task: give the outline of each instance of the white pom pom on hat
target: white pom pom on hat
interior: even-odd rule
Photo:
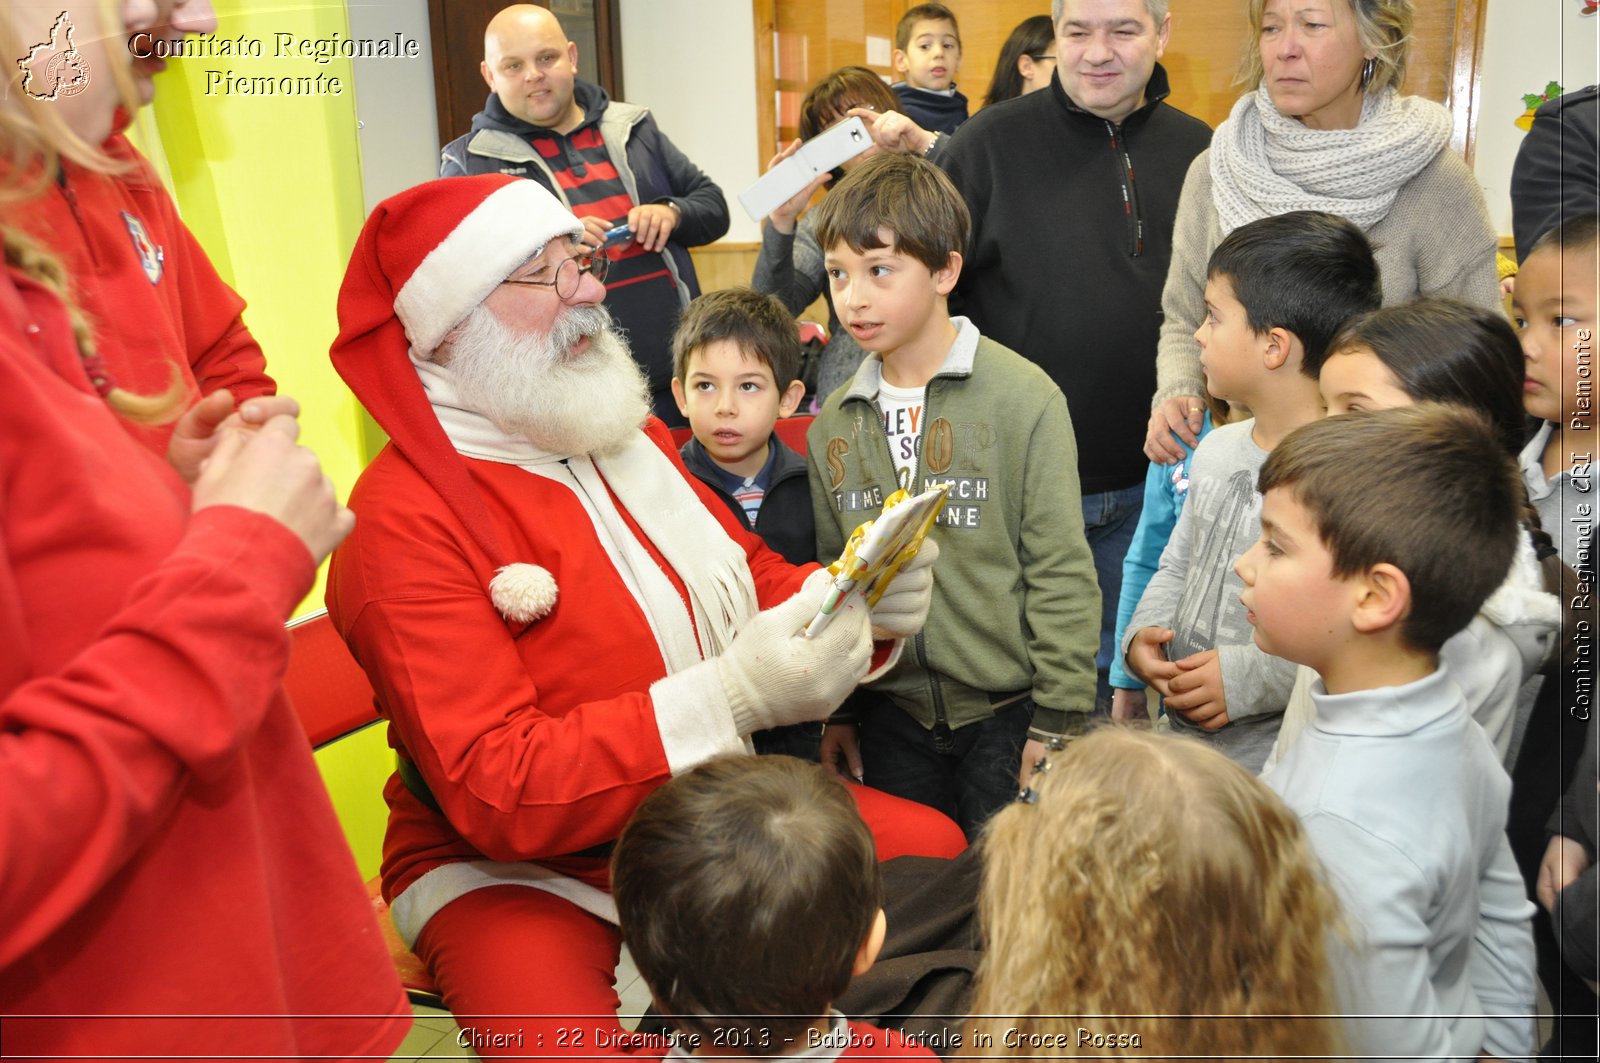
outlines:
[[[521,177],[488,189],[450,177],[445,187],[454,197],[442,195],[406,219],[405,236],[385,244],[386,256],[403,270],[409,269],[392,302],[418,358],[428,358],[453,328],[462,321],[519,266],[541,253],[548,242],[558,236],[579,237],[585,232],[578,218],[537,182]],[[457,223],[445,230],[456,211],[465,211]]]
[[[520,562],[502,566],[489,584],[491,600],[501,615],[514,622],[526,624],[542,618],[552,610],[558,597],[557,584],[552,574],[541,566]]]

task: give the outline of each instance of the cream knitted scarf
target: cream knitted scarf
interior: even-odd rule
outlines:
[[[1447,144],[1453,127],[1449,112],[1437,103],[1414,96],[1398,97],[1392,89],[1365,98],[1359,123],[1351,130],[1315,130],[1279,113],[1264,86],[1238,100],[1229,117],[1216,131],[1209,151],[1213,196],[1223,234],[1254,220],[1298,210],[1318,210],[1340,215],[1367,231],[1387,215],[1401,187],[1428,165]]]

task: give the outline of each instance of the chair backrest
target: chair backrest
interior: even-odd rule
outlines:
[[[775,432],[784,443],[803,457],[806,455],[806,433],[815,416],[808,414],[797,414],[791,417],[777,419],[775,426]],[[670,429],[674,445],[680,448],[692,437],[692,429],[688,427],[678,427]]]
[[[787,418],[781,418],[776,422],[775,431],[782,441],[801,456],[806,456],[806,433],[814,419],[812,414],[798,414]]]
[[[326,609],[290,621],[291,653],[284,687],[313,747],[317,747],[378,721],[373,692],[366,675],[331,622]]]

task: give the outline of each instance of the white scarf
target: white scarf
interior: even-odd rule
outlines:
[[[1238,99],[1229,117],[1215,132],[1209,153],[1213,195],[1223,235],[1248,222],[1297,210],[1317,210],[1340,215],[1366,231],[1386,217],[1401,187],[1431,162],[1448,143],[1452,128],[1450,113],[1441,105],[1415,96],[1398,97],[1392,88],[1365,98],[1356,128],[1318,131],[1278,112],[1264,86]]]
[[[578,496],[593,524],[594,530],[649,622],[669,674],[721,653],[744,623],[759,610],[744,551],[727,534],[666,455],[641,430],[620,449],[610,454],[567,456],[545,452],[523,438],[508,436],[481,415],[458,404],[448,369],[430,362],[414,362],[432,405],[455,449],[464,456],[519,466],[529,473],[564,484]],[[692,622],[679,594],[618,511],[618,502],[684,583],[692,609]]]

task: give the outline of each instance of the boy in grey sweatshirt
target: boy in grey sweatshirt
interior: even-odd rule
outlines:
[[[1162,696],[1173,728],[1205,738],[1250,771],[1258,771],[1270,750],[1295,677],[1294,665],[1261,651],[1253,642],[1233,563],[1259,536],[1260,497],[1255,488],[1256,475],[1273,447],[1290,431],[1323,415],[1316,377],[1331,340],[1348,318],[1381,305],[1381,285],[1371,248],[1357,226],[1332,214],[1304,211],[1261,219],[1230,232],[1211,255],[1205,291],[1206,317],[1196,334],[1208,388],[1213,395],[1253,411],[1254,418],[1215,429],[1193,453],[1189,501],[1130,622],[1122,649],[1129,672],[1150,684]]]

